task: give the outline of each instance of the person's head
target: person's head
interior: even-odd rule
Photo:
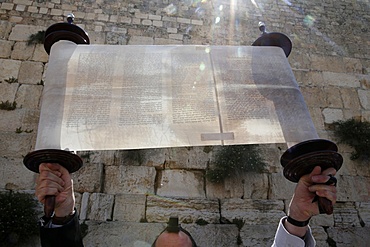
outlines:
[[[152,245],[152,247],[197,247],[196,243],[192,237],[189,232],[182,228],[178,223],[178,218],[176,217],[170,217],[170,219],[166,228],[156,239]]]

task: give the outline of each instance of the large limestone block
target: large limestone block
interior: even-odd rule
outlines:
[[[19,190],[29,189],[34,187],[35,181],[36,173],[29,170],[23,165],[22,159],[18,158],[11,159],[9,158],[5,158],[2,154],[0,157],[0,189]],[[1,135],[0,138],[2,141]]]
[[[153,195],[154,189],[155,178],[156,172],[154,167],[138,166],[124,166],[105,166],[104,189],[104,193],[115,194],[121,193],[144,194],[148,193]]]
[[[4,40],[8,39],[10,33],[12,29],[12,23],[8,21],[2,20],[0,22],[0,39],[4,39]]]
[[[329,215],[325,214],[320,214],[316,216],[311,218],[310,223],[310,225],[315,226],[321,226],[325,227],[330,226],[334,226],[334,218],[333,214]]]
[[[327,230],[329,237],[335,241],[337,247],[348,247],[352,246],[361,247],[368,247],[370,242],[370,227],[357,227],[345,226],[343,227],[329,227]]]
[[[238,235],[239,231],[235,224],[209,224],[202,226],[195,224],[182,224],[182,227],[188,231],[196,242],[197,246],[202,247],[212,247],[210,246],[219,247],[235,247],[239,246],[237,243]]]
[[[44,66],[41,62],[27,61],[23,61],[20,67],[18,81],[22,84],[40,84],[42,78]]]
[[[325,91],[326,101],[327,106],[331,108],[343,108],[343,103],[342,101],[340,88],[333,86],[329,86],[324,88]]]
[[[159,183],[157,190],[157,194],[160,196],[177,197],[187,197],[194,198],[205,197],[203,173],[197,171],[175,170],[162,170],[160,174]]]
[[[15,100],[15,96],[17,92],[19,85],[18,83],[9,83],[2,81],[4,82],[0,83],[0,102],[4,102],[8,101],[12,104]],[[19,105],[17,102],[17,107],[19,107]]]
[[[28,60],[31,58],[34,51],[34,45],[27,45],[27,42],[16,42],[13,48],[13,50],[11,54],[11,58],[15,60]]]
[[[324,71],[323,74],[324,81],[329,85],[336,86],[353,88],[357,88],[361,86],[360,85],[359,77],[354,74],[340,73],[336,73]]]
[[[358,211],[357,211],[353,202],[351,204],[350,202],[344,203],[339,203],[337,202],[334,208],[334,226],[337,227],[359,227],[361,226],[358,215]]]
[[[243,246],[271,246],[274,240],[274,238],[279,221],[275,222],[271,221],[270,224],[262,225],[247,225],[247,224],[242,227],[240,231],[240,236],[242,240]]]
[[[20,41],[28,41],[30,35],[35,34],[39,31],[46,30],[46,28],[41,26],[37,26],[29,25],[18,24],[13,27],[11,32],[9,36],[9,40]]]
[[[325,94],[322,88],[320,87],[301,87],[301,91],[305,101],[307,105],[308,105],[311,107],[322,107],[326,105],[325,102]]]
[[[0,40],[0,58],[9,58],[11,54],[12,47],[14,43],[15,42],[3,40]]]
[[[359,99],[362,107],[367,110],[370,110],[370,90],[358,90]]]
[[[256,173],[246,173],[244,177],[244,199],[268,199],[269,184],[268,180],[268,175],[264,173],[260,174]]]
[[[270,176],[271,179],[270,184],[270,188],[271,194],[269,198],[274,199],[290,199],[293,195],[296,184],[290,181],[284,177],[282,173],[272,173]]]
[[[18,89],[15,100],[20,108],[31,109],[37,109],[39,106],[39,104],[43,89],[43,86],[39,85],[33,85],[21,84]]]
[[[44,48],[43,44],[36,44],[33,55],[32,56],[32,60],[35,61],[46,63],[47,62],[49,57]]]
[[[85,246],[104,247],[108,246],[117,247],[150,247],[156,238],[160,233],[166,226],[166,224],[156,223],[131,223],[114,221],[110,222],[96,222],[86,221],[88,228],[88,233],[83,241]]]
[[[112,220],[112,214],[114,201],[114,197],[115,196],[101,193],[94,193],[90,194],[88,193],[84,193],[83,196],[81,204],[81,215],[84,216],[86,215],[86,219],[90,220],[103,221]],[[88,200],[86,200],[86,195],[87,197],[88,195]],[[88,202],[88,205],[86,205],[86,201]]]
[[[354,110],[360,110],[361,108],[359,98],[359,96],[357,92],[357,89],[349,88],[343,88],[339,91],[341,92],[341,97],[343,101],[344,108]]]
[[[369,193],[368,184],[369,180],[365,177],[361,176],[353,176],[339,175],[341,176],[337,176],[338,180],[337,189],[337,201],[368,201],[369,197],[370,197]]]
[[[343,120],[344,116],[343,114],[343,110],[342,109],[326,108],[322,110],[322,113],[324,117],[324,122],[328,124],[331,124],[336,121]]]
[[[146,194],[120,194],[115,196],[115,202],[113,216],[113,220],[116,221],[135,222],[139,222],[145,219]]]
[[[174,198],[170,198],[155,196],[148,196],[147,199],[146,218],[148,222],[167,222],[170,216],[178,216],[180,222],[187,223],[195,223],[199,220],[205,221],[209,223],[219,223],[219,205],[217,200],[188,199]]]
[[[314,70],[322,71],[339,72],[343,72],[344,70],[345,65],[342,58],[337,56],[331,56],[315,55],[311,55],[311,69]]]
[[[260,225],[269,224],[272,222],[279,222],[281,217],[285,216],[284,209],[284,201],[265,200],[261,200],[241,199],[233,198],[235,199],[227,199],[221,200],[221,217],[227,221],[232,222],[235,220],[242,220],[248,225]]]
[[[244,196],[244,187],[245,185],[244,176],[237,176],[233,177],[230,177],[219,183],[215,183],[209,182],[207,179],[206,184],[206,192],[207,198],[213,199],[220,198],[220,199],[227,198],[240,198]]]
[[[6,59],[0,59],[0,81],[3,81],[3,83],[5,79],[8,79],[14,77],[14,78],[18,78],[18,75],[21,64],[21,61]]]
[[[0,156],[13,157],[18,157],[22,155],[26,155],[32,148],[34,144],[36,139],[35,138],[36,136],[34,132],[30,133],[26,133],[24,132],[20,133],[16,133],[17,125],[13,125],[14,129],[14,131],[8,132],[0,132]]]
[[[1,114],[0,121],[0,131],[9,131],[14,132],[16,129],[15,124],[18,124],[20,127],[23,118],[25,114],[25,111],[22,109],[14,111],[6,111],[2,110],[0,114]]]
[[[99,164],[85,163],[80,170],[72,174],[72,176],[74,183],[74,190],[78,192],[92,192],[90,193],[102,191],[101,190],[102,184],[103,164]]]
[[[210,155],[212,154],[212,151],[207,151],[212,149],[211,148],[199,147],[180,147],[178,148],[168,148],[166,158],[166,166],[172,169],[182,168],[191,169],[206,169],[208,163],[210,159]]]

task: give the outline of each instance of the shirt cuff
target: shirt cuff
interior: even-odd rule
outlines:
[[[275,237],[273,246],[278,247],[288,246],[305,247],[305,246],[309,247],[317,245],[312,235],[311,229],[308,225],[308,229],[304,238],[304,239],[301,238],[297,236],[290,234],[285,228],[283,224],[284,220],[286,220],[287,216],[285,216],[280,220],[278,228]]]

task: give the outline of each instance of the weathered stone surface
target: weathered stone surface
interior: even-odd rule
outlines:
[[[148,222],[167,222],[170,216],[178,216],[180,222],[187,223],[196,223],[198,219],[205,221],[209,223],[218,223],[220,215],[218,201],[216,200],[188,199],[174,198],[170,198],[155,196],[148,196],[147,201],[146,218]]]
[[[360,219],[361,226],[362,225],[369,227],[370,225],[370,202],[357,202],[356,205],[356,209],[358,210],[358,214]]]
[[[350,202],[346,203],[339,203],[337,202],[334,208],[334,222],[335,222],[334,226],[337,227],[361,227],[360,223],[357,210],[356,211],[354,203]]]
[[[154,39],[152,37],[138,36],[133,36],[129,39],[128,44],[131,45],[153,45],[154,43]]]
[[[322,88],[314,87],[302,87],[301,90],[302,94],[304,97],[305,102],[312,107],[320,107],[325,106],[325,97]]]
[[[367,187],[368,181],[365,177],[357,176],[353,176],[339,175],[341,176],[336,176],[338,177],[337,192],[337,200],[340,201],[366,201],[370,198],[369,192]]]
[[[196,171],[174,170],[160,170],[160,176],[157,191],[158,196],[180,197],[185,197],[194,198],[205,197],[203,173]]]
[[[357,91],[356,89],[348,88],[344,88],[340,90],[342,99],[343,101],[344,108],[356,110],[362,109],[361,108]]]
[[[360,83],[357,76],[352,74],[340,73],[327,72],[323,72],[323,76],[324,80],[328,85],[346,87],[356,88],[360,87]]]
[[[120,194],[115,196],[115,202],[114,206],[113,219],[114,221],[137,222],[143,221],[145,219],[146,199],[146,195],[144,194]]]
[[[21,65],[21,61],[4,59],[0,59],[0,81],[4,81],[6,79],[13,78],[11,77],[18,78],[19,70]]]
[[[246,193],[250,192],[249,187],[245,184],[244,177],[240,176],[235,176],[237,177],[231,177],[226,179],[222,182],[218,183],[213,183],[207,180],[206,183],[206,192],[207,198],[213,199],[220,198],[218,199],[229,198],[242,198],[244,195],[244,187],[248,187]],[[248,198],[250,197],[245,197]]]
[[[41,62],[27,61],[22,62],[22,63],[20,67],[18,81],[23,84],[40,84],[42,78],[43,72],[44,65]]]
[[[84,163],[81,169],[71,175],[74,182],[74,190],[78,192],[92,192],[90,193],[96,192],[100,192],[102,184],[103,168],[103,164],[88,163]]]
[[[317,242],[326,242],[326,241],[328,237],[328,236],[323,227],[318,227],[312,226],[311,229],[312,230],[312,234]]]
[[[22,190],[32,188],[34,188],[35,184],[36,173],[29,170],[24,166],[21,158],[15,158],[13,159],[9,158],[5,158],[2,154],[0,157],[0,189],[17,190]],[[1,137],[0,135],[0,139],[3,140]],[[1,146],[0,144],[0,148],[2,148]],[[1,149],[4,150],[6,149]],[[23,153],[26,154],[28,153]]]
[[[154,167],[134,166],[106,166],[105,170],[104,187],[104,192],[109,194],[124,193],[143,194],[147,193],[154,194],[154,186],[155,176],[156,172]]]
[[[336,121],[342,120],[343,118],[343,110],[341,109],[326,108],[322,110],[322,115],[323,113],[325,123],[331,124],[332,123]]]
[[[221,217],[232,223],[234,219],[243,220],[248,225],[260,225],[269,224],[272,222],[278,222],[286,214],[282,211],[284,210],[284,205],[283,201],[262,200],[240,199],[234,198],[232,199],[225,199],[221,200]]]
[[[4,102],[8,101],[12,104],[15,100],[16,93],[19,86],[19,84],[17,83],[8,83],[4,81],[1,83],[0,84],[0,102]],[[19,107],[18,103],[17,106]],[[7,79],[9,79],[8,77]]]
[[[271,223],[270,224],[262,225],[253,225],[247,224],[242,227],[240,231],[240,237],[242,238],[243,246],[271,246],[274,240],[274,238],[279,221],[275,222],[271,221]]]
[[[30,151],[31,151],[35,141],[35,136],[34,132],[32,133],[15,133],[18,127],[15,123],[13,126],[14,127],[14,131],[8,132],[0,132],[0,156],[13,157],[18,157],[21,155],[25,155]],[[23,177],[19,177],[20,180]]]
[[[188,169],[205,169],[207,166],[207,162],[209,161],[213,151],[209,151],[203,147],[194,147],[184,148],[181,147],[177,148],[170,148],[166,149],[167,153],[166,154],[166,167],[173,169],[185,168]]]
[[[38,109],[39,105],[40,98],[42,94],[43,86],[39,85],[29,85],[23,84],[19,86],[16,96],[15,100],[20,108],[33,109]]]
[[[39,31],[46,30],[46,28],[41,26],[25,25],[18,24],[13,27],[9,37],[9,40],[20,41],[28,41],[30,35],[35,34]]]
[[[21,123],[22,120],[25,114],[25,111],[23,110],[11,111],[7,111],[1,110],[0,127],[0,131],[11,131],[11,132],[15,131],[16,127],[15,128],[14,123]]]
[[[332,213],[332,215],[320,214],[316,216],[311,218],[310,223],[310,225],[315,226],[323,226],[325,227],[330,226],[334,226],[334,217]]]
[[[337,247],[345,247],[350,246],[363,247],[367,247],[370,241],[370,237],[369,233],[370,231],[370,227],[355,227],[346,226],[342,227],[329,227],[327,230],[329,237],[335,241]]]
[[[114,196],[112,195],[105,194],[101,193],[91,193],[93,194],[84,193],[81,205],[81,214],[84,215],[85,213],[82,211],[86,209],[86,215],[86,219],[92,220],[103,221],[112,220],[112,216],[114,200]],[[84,199],[85,195],[88,195],[88,206],[85,205],[86,201]]]
[[[10,41],[2,40],[0,40],[0,58],[9,58],[11,53],[12,47],[14,42]]]
[[[219,247],[234,247],[238,246],[237,242],[238,236],[238,230],[236,225],[230,224],[209,224],[201,226],[194,224],[182,224],[182,227],[187,230],[191,234],[197,245],[197,246],[202,247],[216,246]]]
[[[43,62],[45,63],[47,62],[49,57],[44,48],[43,44],[36,44],[32,58],[33,61]]]
[[[13,50],[11,54],[11,59],[18,60],[28,60],[31,58],[34,51],[34,45],[27,45],[27,42],[16,42],[14,45]]]
[[[337,56],[329,56],[317,55],[315,54],[311,56],[311,69],[316,70],[322,71],[339,72],[339,73],[344,71],[344,63],[342,58]]]
[[[253,173],[246,173],[244,176],[244,199],[267,199],[268,197],[268,188],[269,188],[268,184],[269,184],[268,180],[268,175],[264,173],[263,174]]]
[[[4,20],[1,20],[0,23],[0,38],[5,40],[8,39],[10,33],[12,29],[12,23],[8,21]]]
[[[370,91],[368,90],[358,90],[359,99],[362,107],[365,109],[370,110]]]
[[[84,239],[84,245],[87,246],[104,247],[102,246],[129,247],[150,247],[156,238],[160,233],[166,226],[165,224],[157,223],[142,223],[112,222],[96,222],[86,221],[88,226],[89,232]]]
[[[271,194],[269,198],[274,199],[290,199],[294,192],[294,187],[295,189],[296,184],[288,180],[280,173],[272,173],[270,176],[271,180],[270,184],[270,188]]]

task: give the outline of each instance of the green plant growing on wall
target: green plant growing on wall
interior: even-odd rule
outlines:
[[[144,154],[143,150],[139,150],[139,149],[137,150],[128,150],[126,156],[126,158],[134,162],[136,162],[141,165],[144,161]]]
[[[258,145],[249,145],[237,146],[231,145],[229,146],[223,146],[221,150],[216,153],[215,158],[215,164],[214,168],[208,169],[206,172],[206,178],[211,182],[218,183],[222,182],[226,178],[237,175],[242,173],[251,172],[262,172],[265,166],[265,163],[262,159],[258,150]]]
[[[5,110],[9,111],[14,110],[16,109],[17,103],[15,101],[12,103],[11,104],[8,100],[5,102],[1,101],[0,104],[0,108],[1,110]]]
[[[17,127],[15,133],[23,133],[23,132],[27,133],[31,133],[34,131],[32,130],[27,130],[29,129],[23,130],[22,127],[18,127],[18,129]]]
[[[31,195],[22,193],[8,192],[0,193],[0,240],[1,246],[18,246],[21,242],[26,242],[29,238],[38,234],[38,219],[37,202]]]
[[[4,81],[10,84],[14,83],[18,83],[18,79],[13,77],[8,78],[10,79],[5,79]]]
[[[42,44],[44,41],[45,31],[39,31],[35,34],[31,34],[28,39],[27,41],[27,45],[38,44]]]
[[[362,121],[352,118],[347,120],[334,122],[334,135],[338,138],[340,143],[347,144],[356,150],[352,152],[350,159],[354,160],[359,158],[364,159],[370,159],[370,122]]]

